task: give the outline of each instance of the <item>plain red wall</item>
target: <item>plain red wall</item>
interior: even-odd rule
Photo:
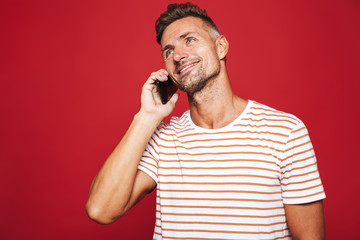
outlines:
[[[93,177],[126,130],[139,106],[140,88],[151,72],[163,67],[159,46],[155,43],[154,22],[170,1],[92,1],[86,0],[38,1],[11,1],[1,0],[0,5],[0,139],[0,239],[151,239],[154,222],[154,194],[147,197],[125,217],[110,226],[101,226],[88,219],[84,209],[89,187]],[[359,225],[359,158],[358,154],[360,55],[360,2],[353,0],[325,1],[226,1],[194,1],[207,10],[231,44],[227,63],[234,91],[239,95],[297,115],[307,126],[317,154],[318,164],[327,195],[325,206],[328,239],[360,239]],[[174,114],[180,115],[187,108],[186,97],[183,93]]]

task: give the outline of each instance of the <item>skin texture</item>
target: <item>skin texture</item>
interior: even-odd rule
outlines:
[[[247,101],[235,95],[232,90],[225,63],[225,58],[229,48],[228,42],[224,36],[217,34],[199,18],[187,17],[171,23],[165,30],[161,40],[162,54],[164,58],[166,69],[161,69],[152,73],[143,86],[141,96],[141,107],[123,138],[106,161],[96,176],[90,189],[89,197],[86,208],[89,217],[98,223],[105,224],[111,223],[123,215],[133,206],[156,187],[156,183],[148,175],[137,169],[143,151],[152,134],[162,119],[169,115],[173,110],[178,99],[178,94],[174,94],[166,105],[162,105],[161,101],[154,84],[156,80],[165,81],[169,74],[180,89],[187,92],[192,121],[198,126],[204,128],[220,128],[227,125],[240,115],[247,105]],[[289,205],[285,205],[285,209],[289,227],[294,239],[325,239],[325,228],[322,201],[313,203]]]
[[[205,128],[219,128],[225,126],[234,120],[246,107],[247,101],[238,97],[233,93],[229,79],[225,63],[225,58],[229,48],[229,45],[224,35],[217,36],[201,19],[192,17],[187,17],[176,21],[168,26],[165,30],[161,41],[161,45],[167,71],[171,76],[176,84],[180,86],[185,86],[188,97],[192,120],[199,126]],[[179,70],[189,66],[185,71],[179,73]]]
[[[322,201],[316,201],[316,202],[304,204],[295,204],[291,205],[289,204],[285,205],[285,211],[288,225],[292,234],[294,240],[301,239],[301,240],[306,239],[325,239],[325,223],[324,218],[323,205]]]
[[[170,25],[165,31],[162,39],[167,39],[162,41],[163,49],[163,56],[166,64],[166,68],[175,81],[178,83],[180,90],[184,91],[191,95],[193,95],[204,88],[207,82],[218,75],[220,71],[220,63],[216,51],[216,38],[214,34],[209,35],[209,27],[201,21],[191,21],[194,22],[179,35],[177,28],[177,24]],[[182,22],[189,22],[189,17],[184,19],[178,20],[178,24],[183,24]]]
[[[140,158],[151,136],[161,120],[172,112],[178,99],[178,94],[174,94],[167,104],[163,105],[155,87],[155,80],[165,81],[167,72],[163,69],[156,72],[152,73],[145,83],[142,89],[140,111],[135,115],[132,123],[120,142],[111,154],[107,159],[98,173],[95,177],[90,188],[89,197],[86,206],[86,212],[91,219],[101,224],[109,224],[115,221],[122,216],[133,206],[156,187],[156,183],[148,175],[141,171],[137,170]]]

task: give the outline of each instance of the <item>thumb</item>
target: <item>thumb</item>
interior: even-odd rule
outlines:
[[[169,102],[174,105],[176,104],[179,98],[179,93],[174,93],[172,97],[170,98]]]

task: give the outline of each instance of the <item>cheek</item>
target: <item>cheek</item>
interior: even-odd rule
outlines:
[[[170,64],[174,61],[167,60],[166,62],[165,60],[165,68],[170,75],[174,70],[175,68],[173,64]]]
[[[204,59],[204,61],[213,61],[214,58],[218,58],[217,57],[216,47],[207,45],[208,46],[197,47],[199,48],[194,49],[194,50],[196,54]]]
[[[193,47],[192,49],[192,53],[193,53],[198,56],[206,56],[207,52],[208,54],[209,49],[207,47],[201,46],[196,46],[198,47]]]

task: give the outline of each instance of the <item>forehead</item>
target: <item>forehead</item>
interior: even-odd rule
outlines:
[[[209,36],[208,27],[205,22],[201,19],[196,17],[190,17],[192,16],[188,17],[187,17],[177,20],[169,25],[164,31],[161,40],[161,46],[163,46],[169,43],[169,41],[177,39],[177,38],[185,33],[191,32],[204,36]]]

